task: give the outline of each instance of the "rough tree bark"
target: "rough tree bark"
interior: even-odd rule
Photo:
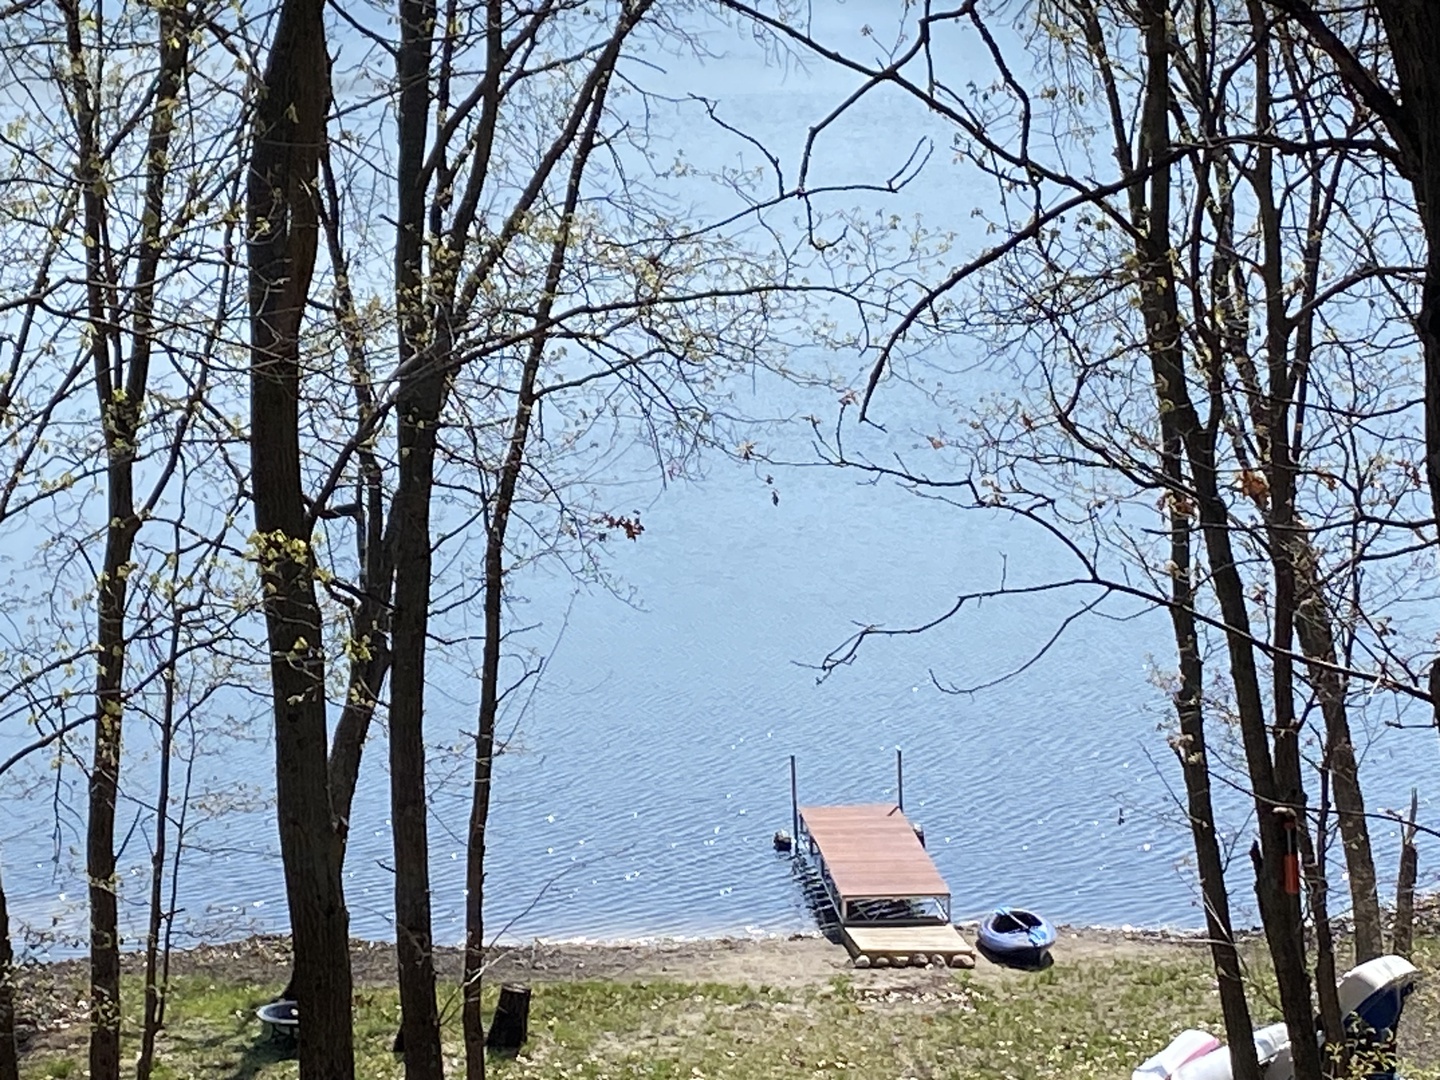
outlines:
[[[121,750],[128,566],[139,522],[134,513],[133,460],[145,378],[143,367],[131,364],[128,381],[116,333],[107,312],[108,269],[102,258],[106,236],[97,108],[83,38],[83,15],[77,0],[65,0],[60,5],[64,17],[72,106],[77,138],[77,181],[80,186],[86,258],[88,339],[106,458],[107,512],[106,543],[97,588],[97,614],[94,739],[88,791],[86,858],[90,920],[90,1020],[89,1071],[94,1080],[118,1080],[120,1069],[120,973],[114,845],[114,825]]]
[[[426,320],[422,258],[425,236],[426,184],[422,181],[430,107],[431,43],[435,18],[434,0],[400,0],[399,82],[397,175],[398,213],[395,244],[395,278],[400,380],[396,400],[399,455],[397,488],[392,502],[394,595],[390,720],[391,814],[395,869],[395,914],[404,1065],[408,1080],[437,1080],[443,1073],[432,946],[423,728],[427,637],[432,564],[430,510],[437,435],[449,361],[443,325]]]
[[[314,564],[301,481],[299,445],[300,330],[315,260],[318,235],[316,183],[330,97],[323,0],[283,0],[256,110],[247,191],[251,374],[251,468],[256,521],[256,554],[261,567],[275,715],[277,813],[295,955],[293,986],[302,1017],[299,1042],[300,1073],[304,1080],[354,1080],[348,921],[341,883],[342,843],[330,800],[321,616],[315,593]]]

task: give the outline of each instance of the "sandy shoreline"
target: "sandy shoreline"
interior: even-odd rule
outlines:
[[[492,979],[525,978],[540,981],[591,979],[661,979],[685,982],[738,983],[795,986],[823,984],[838,974],[854,971],[844,948],[817,933],[768,936],[693,938],[657,938],[609,941],[544,940],[498,945],[492,951],[488,974]],[[233,982],[283,985],[288,977],[291,954],[288,936],[259,935],[224,944],[202,945],[172,952],[170,968],[172,975],[216,975]],[[1205,939],[1196,932],[1061,926],[1054,954],[1058,963],[1203,949]],[[393,942],[352,941],[352,970],[357,987],[392,985],[396,966]],[[88,964],[83,958],[28,964],[21,969],[23,983],[58,985],[83,976]],[[457,947],[443,946],[436,949],[438,974],[445,979],[459,979],[462,955]],[[143,954],[128,952],[121,958],[125,972],[143,971]],[[973,943],[975,925],[960,925],[963,935]],[[980,958],[977,971],[1002,971]],[[922,974],[906,971],[906,979]]]
[[[615,942],[538,941],[494,947],[485,978],[541,984],[591,980],[765,986],[802,991],[825,987],[838,976],[857,975],[877,991],[935,988],[953,978],[949,968],[858,971],[852,966],[846,949],[816,933],[765,937],[665,938]],[[170,956],[170,974],[176,978],[200,977],[218,984],[255,987],[258,1001],[280,992],[289,979],[292,953],[288,935],[257,935],[231,942],[175,950]],[[16,975],[23,1035],[63,1032],[85,1022],[88,961],[84,958],[22,963]],[[1197,934],[1061,926],[1054,954],[1057,965],[1203,950],[1204,940]],[[397,975],[394,943],[356,940],[351,943],[352,976],[357,990],[393,986]],[[462,949],[450,946],[436,948],[437,973],[443,982],[456,985],[462,974]],[[974,975],[999,981],[1016,975],[979,957]],[[122,972],[132,976],[144,972],[143,953],[122,953]],[[974,943],[974,924],[960,927],[965,938]]]

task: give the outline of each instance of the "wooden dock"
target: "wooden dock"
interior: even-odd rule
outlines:
[[[817,867],[837,913],[844,942],[859,966],[894,966],[937,964],[972,966],[975,950],[950,923],[952,894],[901,808],[891,803],[842,806],[815,806],[799,808],[799,839]]]
[[[954,926],[947,923],[915,926],[842,926],[842,935],[853,960],[861,962],[856,966],[925,966],[933,964],[962,968],[974,967],[975,951]]]

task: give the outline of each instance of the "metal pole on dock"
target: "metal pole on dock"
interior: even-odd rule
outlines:
[[[792,754],[790,758],[790,774],[792,801],[792,836],[794,840],[794,850],[798,855],[799,849],[798,804],[798,792],[797,779],[796,756]]]
[[[903,751],[897,746],[896,751],[897,785],[897,805],[899,810],[903,813],[904,809],[903,790]]]

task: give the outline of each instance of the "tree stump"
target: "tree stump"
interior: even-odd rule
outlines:
[[[486,1048],[489,1052],[511,1055],[517,1054],[528,1037],[528,1016],[531,992],[529,987],[521,984],[503,984],[486,1041]]]

